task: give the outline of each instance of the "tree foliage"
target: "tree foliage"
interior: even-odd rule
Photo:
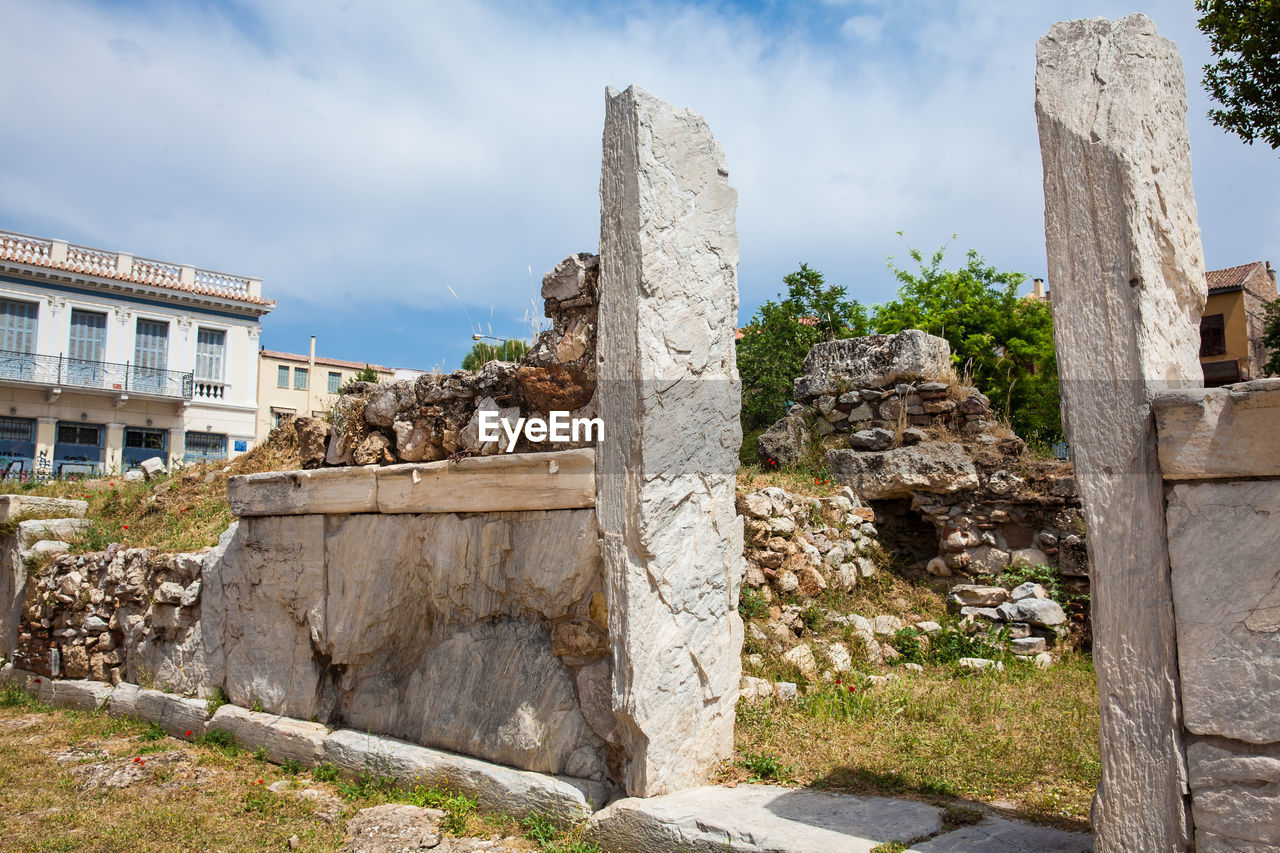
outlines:
[[[995,410],[1008,416],[1012,428],[1023,438],[1056,441],[1062,435],[1058,378],[1050,308],[1046,301],[1019,298],[1018,289],[1026,277],[1020,273],[1002,272],[987,264],[975,251],[968,251],[965,265],[957,270],[943,269],[944,249],[939,249],[927,260],[914,248],[909,255],[919,268],[915,272],[890,266],[900,284],[897,299],[875,308],[872,322],[878,333],[894,333],[915,327],[948,340],[956,372],[972,377],[972,383],[990,398]]]
[[[1265,306],[1265,322],[1262,342],[1270,351],[1270,357],[1263,369],[1266,376],[1280,376],[1280,299],[1269,302]]]
[[[803,360],[812,346],[819,342],[868,334],[869,328],[866,309],[857,302],[847,300],[847,288],[826,284],[821,273],[802,263],[799,270],[784,277],[787,293],[783,299],[763,303],[744,330],[737,348],[738,367],[742,382],[742,416],[745,429],[771,425],[782,416],[790,397],[793,379],[801,375]]]
[[[1209,110],[1209,117],[1218,126],[1236,133],[1248,144],[1258,138],[1274,149],[1280,146],[1280,0],[1196,0],[1195,6],[1200,15],[1198,28],[1208,36],[1216,61],[1204,67],[1204,87],[1223,108]]]
[[[1023,438],[1055,441],[1062,435],[1056,358],[1053,347],[1052,318],[1047,301],[1020,299],[1017,289],[1024,279],[1021,273],[999,272],[971,250],[963,267],[956,270],[943,269],[944,250],[939,250],[926,260],[918,250],[909,251],[919,270],[913,271],[891,267],[900,285],[896,299],[870,309],[846,298],[846,288],[826,285],[821,273],[802,263],[799,270],[785,277],[787,297],[760,305],[738,344],[738,367],[743,382],[743,432],[770,425],[782,416],[809,348],[818,342],[879,332],[889,334],[916,327],[949,341],[954,368],[989,396],[996,411],[1007,414],[1011,425]]]
[[[528,343],[519,339],[510,339],[493,343],[478,340],[464,358],[461,365],[463,370],[474,371],[479,370],[484,364],[490,361],[499,361],[514,362],[521,358],[530,348]]]
[[[370,365],[366,364],[366,366],[357,372],[353,377],[354,381],[376,383],[380,381],[380,376],[377,370]]]

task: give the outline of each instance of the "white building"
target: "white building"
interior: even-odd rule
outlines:
[[[153,456],[171,463],[208,458],[229,458],[252,447],[257,409],[257,353],[261,317],[273,309],[274,301],[262,299],[260,280],[0,231],[0,471],[30,470],[43,474],[124,471]]]

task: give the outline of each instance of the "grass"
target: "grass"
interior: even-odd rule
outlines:
[[[46,706],[18,687],[0,688],[0,828],[6,849],[46,853],[77,850],[123,850],[164,853],[193,850],[259,851],[289,849],[288,839],[296,834],[300,851],[336,851],[342,846],[344,823],[360,809],[389,802],[401,802],[444,810],[443,831],[457,836],[510,837],[503,848],[556,853],[603,853],[582,839],[583,825],[567,827],[544,815],[532,815],[521,821],[480,811],[475,801],[456,792],[419,785],[396,787],[389,778],[368,774],[353,780],[341,780],[331,764],[312,768],[310,781],[299,775],[299,767],[278,767],[260,761],[224,733],[211,732],[192,745],[158,733],[155,724]],[[85,792],[71,772],[78,766],[106,760],[148,768],[146,781],[127,787]],[[341,802],[341,815],[332,822],[324,820],[313,801],[290,793],[309,786]],[[288,787],[276,794],[268,788],[283,779]]]
[[[54,480],[38,483],[0,482],[0,493],[15,493],[86,500],[89,504],[90,529],[72,545],[75,553],[103,550],[116,541],[127,547],[151,547],[167,553],[193,551],[216,544],[219,536],[234,519],[225,494],[228,476],[301,467],[293,429],[275,429],[264,443],[226,464],[191,464],[149,481],[127,481],[120,477],[107,477],[94,480]]]
[[[1087,831],[1087,816],[1100,771],[1096,689],[1091,659],[1079,653],[1067,653],[1048,671],[1017,663],[1002,673],[973,672],[935,665],[879,688],[847,683],[815,690],[793,704],[739,704],[736,730],[737,750],[744,757],[767,755],[780,766],[789,766],[794,784],[841,792],[971,799],[991,804],[1022,817]],[[726,778],[746,778],[749,768],[735,767]]]

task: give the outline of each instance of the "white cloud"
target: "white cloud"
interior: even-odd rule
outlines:
[[[813,21],[785,28],[712,7],[631,6],[565,13],[553,5],[381,2],[341,5],[304,0],[282,0],[251,5],[252,22],[170,3],[135,11],[65,2],[13,5],[0,32],[0,105],[8,120],[0,145],[0,227],[33,230],[142,254],[263,276],[271,296],[322,303],[353,294],[369,305],[451,305],[446,283],[473,305],[499,305],[499,314],[521,315],[529,298],[528,264],[539,274],[569,252],[594,247],[598,234],[598,169],[604,86],[636,82],[667,100],[703,112],[726,152],[740,201],[743,301],[748,306],[776,292],[781,276],[804,259],[868,300],[886,297],[892,286],[883,258],[905,252],[894,231],[928,251],[959,231],[958,249],[976,247],[998,266],[1043,274],[1042,181],[1032,105],[1035,40],[1053,20],[1075,15],[1072,3],[863,4],[855,14],[832,8],[829,33]],[[1202,218],[1213,266],[1280,255],[1280,221],[1257,189],[1280,178],[1274,153],[1248,149],[1208,127],[1193,88],[1191,116]],[[1189,4],[1167,1],[1151,14],[1185,49],[1191,69],[1205,60]],[[1103,14],[1123,14],[1117,2],[1105,0]]]

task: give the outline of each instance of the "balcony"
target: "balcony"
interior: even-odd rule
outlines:
[[[146,396],[191,401],[194,391],[193,373],[140,367],[135,365],[73,359],[62,356],[37,355],[0,350],[0,381],[17,381],[59,390],[51,392],[56,395],[64,387],[101,391],[115,394],[121,402],[130,395]]]

